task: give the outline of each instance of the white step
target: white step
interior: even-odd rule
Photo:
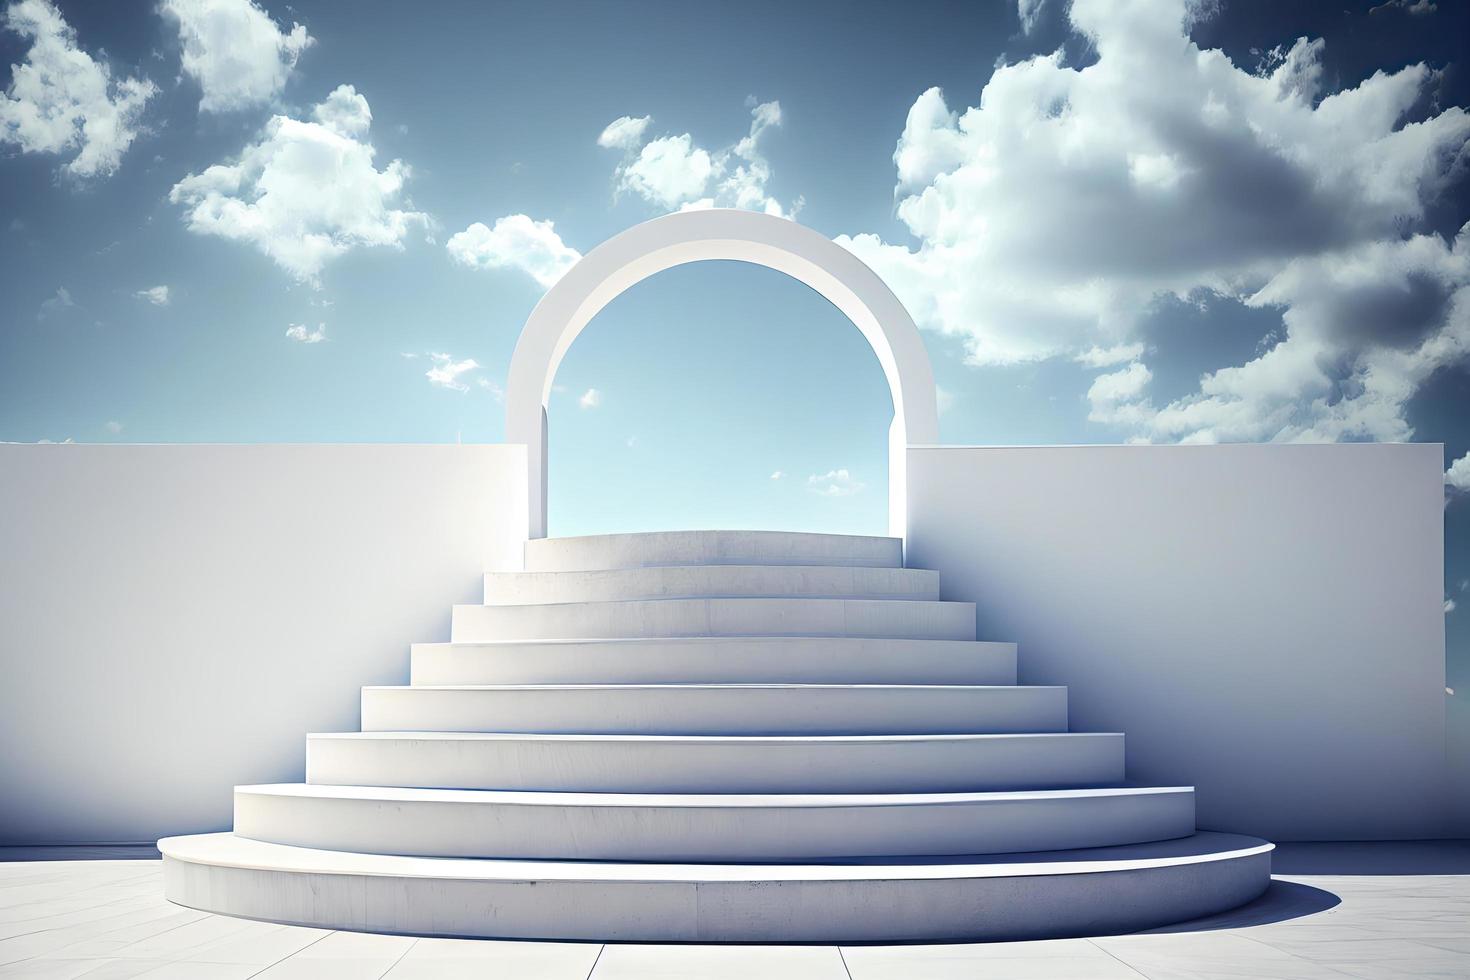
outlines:
[[[794,736],[762,737],[571,735],[415,732],[310,734],[307,749],[307,782],[317,784],[570,792],[687,793],[863,793],[954,792],[1089,787],[1123,782],[1123,735],[1116,733],[973,735]]]
[[[906,795],[665,795],[536,793],[288,784],[236,787],[233,830],[239,836],[282,844],[368,853],[455,857],[641,861],[798,861],[851,857],[989,854],[1115,845],[1188,836],[1194,832],[1194,798],[1190,787],[1122,788],[994,793]]]
[[[793,683],[832,684],[854,683],[1002,685],[1016,683],[1016,644],[974,641],[806,637],[676,637],[672,638],[514,641],[494,643],[420,643],[412,646],[411,678],[414,685],[692,683]]]
[[[775,565],[710,565],[706,566],[665,566],[592,571],[487,573],[484,577],[484,604],[500,605],[646,599],[755,596],[836,598],[939,599],[939,573],[927,570],[880,567]]]
[[[479,642],[499,640],[742,635],[899,637],[917,639],[975,639],[975,608],[973,603],[908,600],[784,598],[719,598],[642,600],[502,606],[454,605],[450,632],[452,642]]]
[[[160,840],[166,898],[185,907],[293,925],[422,935],[607,941],[821,943],[965,940],[995,941],[1131,932],[1224,911],[1259,897],[1269,884],[1271,845],[1255,838],[1203,833],[1175,840],[1117,847],[978,857],[887,859],[822,864],[657,864],[427,858],[335,852],[254,841],[223,833]]]
[[[362,691],[362,730],[370,732],[410,731],[599,734],[710,735],[976,734],[1067,731],[1067,693],[1065,687],[918,685],[664,684],[654,685],[365,686]]]
[[[902,567],[902,542],[900,538],[790,532],[732,530],[705,530],[635,533],[537,539],[527,540],[524,552],[525,571],[571,571],[677,565],[822,565]]]

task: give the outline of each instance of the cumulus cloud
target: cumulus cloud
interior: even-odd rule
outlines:
[[[588,409],[595,408],[601,405],[602,399],[602,394],[597,388],[588,388],[578,400],[579,407],[583,409]]]
[[[24,63],[13,66],[11,83],[0,97],[0,144],[16,145],[23,153],[74,154],[62,170],[72,177],[87,178],[110,175],[118,168],[122,156],[137,136],[142,110],[158,89],[150,80],[131,77],[114,80],[108,66],[78,47],[76,34],[49,0],[22,0],[5,9],[3,28],[30,42]]]
[[[780,470],[776,470],[771,473],[769,479],[773,481],[779,481],[785,476],[784,472]]]
[[[451,237],[446,245],[452,260],[471,268],[484,269],[515,268],[531,276],[543,287],[550,287],[581,257],[580,253],[563,242],[550,220],[536,221],[524,214],[514,214],[497,219],[492,229],[477,221]]]
[[[472,358],[457,360],[449,353],[431,352],[427,354],[433,365],[425,374],[431,385],[454,391],[465,392],[469,391],[470,386],[465,377],[469,373],[479,370],[482,366]]]
[[[350,85],[341,85],[313,109],[310,121],[276,114],[234,162],[217,164],[174,185],[169,200],[186,207],[186,223],[191,231],[245,242],[256,247],[297,280],[315,285],[326,262],[357,247],[385,246],[399,248],[413,227],[427,225],[427,215],[397,207],[411,169],[398,159],[379,171],[374,165],[375,148],[367,139],[372,119],[369,103]]]
[[[1445,483],[1448,488],[1459,493],[1470,493],[1470,451],[1465,455],[1454,461],[1445,474]],[[1462,582],[1460,590],[1465,591],[1465,586]]]
[[[170,287],[166,285],[159,285],[135,291],[134,297],[156,306],[168,306],[171,300]]]
[[[290,324],[285,333],[286,338],[302,343],[313,344],[326,340],[326,328],[325,323],[319,323],[315,330],[311,330],[304,324]]]
[[[1140,438],[1172,440],[1405,438],[1404,403],[1432,369],[1465,356],[1469,246],[1464,232],[1452,243],[1418,231],[1428,205],[1465,172],[1470,116],[1457,107],[1408,120],[1429,92],[1435,74],[1424,64],[1375,74],[1352,88],[1324,93],[1323,41],[1302,38],[1273,52],[1255,72],[1235,65],[1221,51],[1200,49],[1188,36],[1189,21],[1211,7],[1179,0],[1075,0],[1068,11],[1073,29],[1092,43],[1096,61],[1072,68],[1061,51],[996,68],[977,105],[956,112],[936,88],[914,101],[895,151],[898,215],[919,244],[914,249],[865,234],[837,239],[884,275],[923,326],[961,339],[971,364],[1002,365],[1066,356],[1098,369],[1130,363],[1092,399],[1094,416],[1132,427]],[[1189,298],[1203,291],[1281,313],[1280,340],[1252,361],[1205,375],[1197,393],[1155,410],[1143,403],[1110,397],[1114,384],[1142,377],[1140,324],[1162,296]]]
[[[1135,361],[1120,370],[1098,376],[1090,386],[1087,396],[1090,407],[1089,420],[1113,424],[1127,424],[1137,421],[1141,414],[1146,414],[1151,410],[1142,399],[1146,386],[1152,380],[1152,373],[1144,364]]]
[[[609,124],[598,137],[597,145],[604,148],[629,149],[642,145],[645,132],[652,120],[651,116],[635,117],[623,116]]]
[[[824,474],[814,474],[808,477],[807,490],[822,496],[833,497],[844,497],[854,495],[862,490],[866,485],[855,479],[847,468],[833,469]]]
[[[209,112],[231,111],[268,103],[280,94],[301,53],[315,42],[302,25],[294,23],[289,33],[283,32],[263,9],[251,0],[163,0],[161,12],[175,22],[182,50],[181,62],[184,73],[197,81],[203,90],[199,109]]]
[[[607,126],[598,140],[599,145],[624,150],[624,158],[614,173],[617,192],[631,192],[665,210],[727,207],[754,210],[785,217],[793,216],[802,204],[800,199],[786,206],[766,191],[772,169],[760,149],[761,135],[782,123],[781,107],[777,100],[753,105],[751,126],[746,135],[732,146],[713,151],[697,145],[689,133],[644,140],[651,117],[622,117]]]
[[[116,420],[108,420],[103,427],[106,432],[114,435],[119,434],[124,430],[124,425],[120,422]]]

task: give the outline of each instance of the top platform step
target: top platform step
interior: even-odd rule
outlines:
[[[525,542],[524,571],[588,571],[659,566],[712,565],[777,565],[903,567],[902,542],[900,538],[793,532],[725,530],[632,533],[536,539]]]

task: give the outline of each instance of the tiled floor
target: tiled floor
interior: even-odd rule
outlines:
[[[179,978],[199,980],[246,978],[551,978],[571,980],[754,979],[763,980],[938,980],[987,978],[1109,980],[1113,978],[1311,978],[1470,977],[1470,842],[1415,845],[1287,845],[1277,854],[1278,879],[1264,899],[1229,914],[1146,934],[1022,943],[888,946],[712,946],[473,941],[384,936],[279,926],[195,912],[163,901],[157,861],[111,859],[107,850],[57,852],[89,860],[33,860],[51,853],[0,851],[0,977],[71,978]]]

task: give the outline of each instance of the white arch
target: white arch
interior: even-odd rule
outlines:
[[[639,282],[670,267],[703,260],[732,260],[748,262],[785,273],[820,293],[860,329],[877,355],[891,390],[895,414],[890,430],[889,534],[903,537],[906,527],[905,447],[938,442],[937,398],[930,361],[918,331],[904,307],[877,274],[850,252],[816,232],[793,221],[750,211],[711,209],[668,214],[633,227],[602,243],[581,259],[543,297],[525,323],[511,361],[506,392],[506,441],[527,445],[529,482],[529,538],[546,536],[547,403],[556,369],[573,340],[606,304]]]

